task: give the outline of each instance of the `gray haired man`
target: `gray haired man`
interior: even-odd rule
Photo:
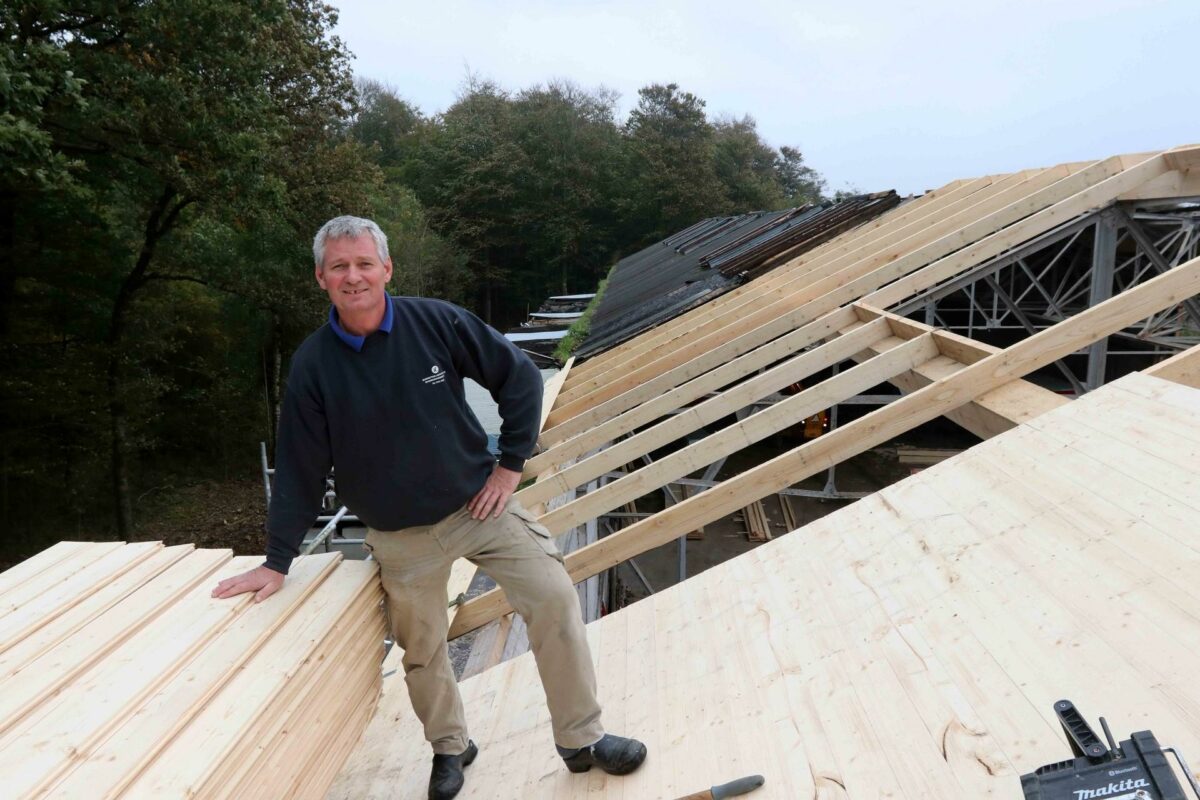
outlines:
[[[365,544],[379,563],[394,639],[404,650],[403,665],[412,703],[434,752],[429,794],[431,800],[453,799],[463,786],[463,768],[474,760],[479,749],[468,737],[464,708],[447,654],[446,586],[453,560],[467,558],[496,580],[525,621],[550,710],[555,743],[569,770],[582,773],[595,764],[612,774],[628,774],[641,764],[647,753],[641,742],[605,733],[578,600],[550,533],[512,497],[538,434],[542,385],[539,372],[522,352],[468,311],[438,300],[388,296],[385,288],[393,273],[385,235],[373,221],[343,215],[324,224],[314,240],[315,278],[332,302],[328,322],[305,340],[293,357],[279,425],[275,486],[269,511],[267,559],[263,566],[219,583],[212,594],[222,598],[253,591],[260,602],[279,589],[306,533],[319,512],[326,473],[336,465],[340,498],[370,527]],[[486,435],[466,403],[462,386],[467,377],[487,388],[497,402],[502,420],[499,461],[488,452]]]

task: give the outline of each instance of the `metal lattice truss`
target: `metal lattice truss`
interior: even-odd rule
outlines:
[[[681,541],[685,534],[943,415],[986,439],[1071,400],[1021,378],[1087,348],[1087,385],[1103,382],[1107,337],[1115,335],[1145,353],[1175,352],[1196,340],[1195,299],[1200,292],[1200,258],[1196,258],[1196,209],[1185,200],[1200,196],[1200,147],[1190,147],[952,182],[855,229],[727,294],[558,375],[548,388],[539,453],[526,464],[526,475],[538,480],[516,495],[555,535],[623,509],[634,499],[684,481],[698,491],[647,517],[631,516],[627,525],[566,556],[567,569],[577,583],[668,542]],[[717,484],[713,464],[819,412],[850,401],[886,381],[906,394],[793,449]],[[474,629],[511,611],[501,592],[491,591],[464,603],[455,613],[451,637]],[[1182,374],[1193,374],[1200,347],[1178,356]],[[785,397],[777,393],[799,382],[804,390]],[[975,336],[1005,335],[999,346]],[[671,453],[651,462],[649,455],[669,446]]]
[[[1114,203],[1102,211],[1085,215],[897,305],[896,312],[907,315],[923,311],[925,322],[972,337],[1002,337],[1004,332],[1036,333],[1104,300],[1200,255],[1200,203],[1182,200],[1169,207],[1151,211],[1138,210],[1136,203]],[[1200,343],[1200,304],[1190,298],[1114,334],[1134,348],[1112,352],[1103,340],[1084,351],[1087,356],[1086,386],[1065,362],[1055,362],[1077,396],[1103,383],[1108,355],[1169,355]]]

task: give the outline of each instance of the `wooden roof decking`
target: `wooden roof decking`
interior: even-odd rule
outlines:
[[[474,737],[482,746],[461,798],[672,798],[755,772],[767,776],[760,798],[912,798],[1011,797],[1020,792],[1018,775],[1070,755],[1050,705],[1062,697],[1072,698],[1091,719],[1104,713],[1119,736],[1147,728],[1194,760],[1200,747],[1200,589],[1195,579],[1200,562],[1200,390],[1144,374],[1134,374],[1047,413],[833,514],[589,625],[607,728],[646,739],[651,755],[639,773],[623,778],[568,774],[554,754],[543,693],[530,654],[500,665],[461,684]],[[398,676],[387,678],[381,709],[328,798],[424,797],[429,753]],[[1194,358],[1165,375],[1194,372]]]
[[[373,562],[343,562],[337,553],[298,558],[283,589],[266,603],[254,603],[251,595],[219,601],[209,597],[215,582],[259,564],[262,558],[232,557],[228,550],[195,550],[189,545],[62,542],[0,575],[0,793],[6,798],[268,798],[321,798],[375,709],[384,626],[381,589]]]

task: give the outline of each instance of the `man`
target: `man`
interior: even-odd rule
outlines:
[[[344,215],[326,222],[314,239],[315,277],[332,302],[328,323],[306,339],[294,355],[279,425],[275,486],[268,517],[269,540],[265,565],[217,584],[212,596],[223,598],[254,591],[259,602],[279,589],[306,533],[319,512],[326,473],[336,465],[339,497],[369,526],[366,545],[380,565],[394,641],[404,649],[403,664],[411,700],[434,752],[429,791],[430,800],[452,799],[463,786],[463,768],[474,760],[478,748],[468,737],[462,701],[447,653],[446,586],[453,560],[465,556],[496,580],[525,621],[551,713],[555,743],[569,770],[582,773],[595,764],[612,774],[626,774],[640,766],[647,752],[642,743],[603,732],[594,674],[576,594],[549,533],[512,496],[538,433],[542,385],[539,372],[521,351],[469,312],[443,301],[388,296],[385,288],[393,273],[385,235],[373,221]],[[462,381],[469,377],[487,388],[498,403],[502,421],[498,464],[487,450],[485,434],[464,400]]]

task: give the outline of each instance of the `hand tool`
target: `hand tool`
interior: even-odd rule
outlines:
[[[720,785],[711,787],[710,789],[680,797],[676,800],[720,800],[748,793],[762,786],[766,782],[762,775],[751,775]]]

